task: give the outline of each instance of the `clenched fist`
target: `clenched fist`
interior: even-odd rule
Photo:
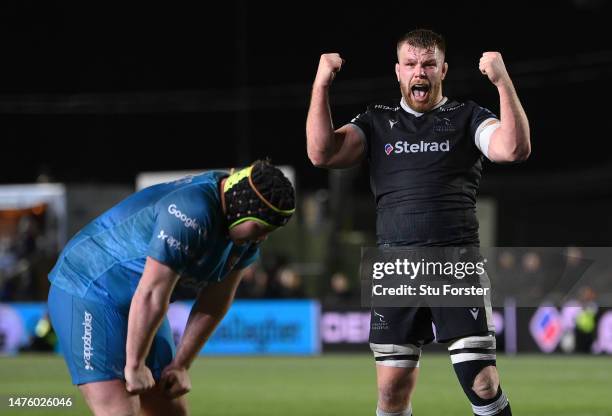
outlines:
[[[135,394],[139,394],[151,389],[155,386],[155,381],[149,368],[143,365],[133,368],[126,365],[124,372],[126,383],[126,390],[130,393]]]
[[[346,60],[342,59],[338,53],[329,53],[321,55],[321,56],[315,80],[315,85],[325,87],[330,86],[334,78],[336,73],[340,71]]]
[[[191,390],[191,381],[186,369],[182,367],[174,366],[171,362],[162,372],[160,383],[162,388],[167,397],[173,399],[181,396],[187,393]]]
[[[484,52],[479,63],[479,68],[482,73],[485,74],[494,85],[499,86],[506,82],[511,81],[501,55],[499,52]]]

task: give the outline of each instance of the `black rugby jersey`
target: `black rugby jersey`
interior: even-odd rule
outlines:
[[[475,136],[488,120],[497,118],[493,113],[471,101],[463,103],[450,100],[440,106],[419,116],[406,111],[400,103],[370,105],[365,113],[359,115],[350,122],[362,130],[365,136],[367,158],[370,166],[370,182],[377,206],[377,219],[376,224],[378,244],[421,246],[479,246],[478,223],[475,212],[476,196],[481,176],[483,155],[475,143]]]
[[[474,142],[477,129],[488,119],[498,119],[493,113],[471,101],[463,103],[449,100],[442,105],[420,116],[416,116],[404,110],[400,104],[371,104],[366,111],[350,121],[364,132],[366,141],[366,153],[370,166],[370,183],[378,208],[401,206],[405,212],[413,213],[475,208],[477,190],[480,183],[483,155]]]

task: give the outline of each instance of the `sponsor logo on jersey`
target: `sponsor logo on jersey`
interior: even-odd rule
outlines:
[[[397,120],[389,119],[390,129],[392,129],[398,122]]]
[[[413,144],[406,141],[398,141],[393,144],[389,143],[385,144],[385,152],[388,156],[392,153],[398,154],[407,153],[441,152],[450,152],[450,144],[449,140],[441,142],[431,141],[424,141],[422,140]]]
[[[448,112],[453,111],[462,107],[466,104],[464,103],[459,103],[453,106],[443,106],[438,109],[439,112]]]
[[[83,357],[85,369],[89,371],[94,370],[93,366],[91,364],[94,349],[92,345],[92,335],[93,329],[92,322],[93,318],[91,313],[84,311],[84,319],[82,324],[84,328],[84,334],[82,338],[83,342]]]
[[[378,104],[373,106],[374,109],[385,110],[394,111],[398,111],[400,107],[399,106],[393,107],[392,107],[385,105]]]
[[[199,232],[201,232],[201,228],[196,219],[191,218],[178,209],[176,204],[170,204],[168,207],[168,212],[172,215],[178,219],[183,223],[185,227],[190,228]]]
[[[434,132],[439,132],[443,133],[452,132],[456,131],[455,126],[454,126],[449,118],[444,117],[442,118],[435,118],[434,121]]]
[[[157,238],[163,241],[172,249],[176,250],[180,250],[187,254],[189,254],[189,246],[183,244],[178,240],[176,238],[165,233],[166,232],[162,229],[158,235]]]

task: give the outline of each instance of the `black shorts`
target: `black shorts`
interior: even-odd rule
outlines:
[[[454,339],[485,334],[494,333],[494,327],[490,307],[471,308],[465,307],[377,307],[372,309],[371,318],[369,342],[377,344],[413,344],[418,346],[430,343],[435,339],[439,342],[448,342]],[[435,335],[433,330],[432,322],[435,326]]]
[[[491,308],[447,307],[376,307],[371,310],[370,342],[378,344],[410,344],[421,345],[429,343],[435,339],[439,342],[447,342],[453,339],[476,335],[483,335],[494,331]],[[379,209],[377,213],[377,234],[379,247],[424,247],[433,246],[444,247],[479,246],[478,223],[474,209],[468,209],[445,211],[433,211],[421,213],[407,213],[399,207],[388,209]],[[431,324],[435,324],[435,334]]]

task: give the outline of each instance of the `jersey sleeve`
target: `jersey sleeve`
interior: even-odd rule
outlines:
[[[495,121],[499,123],[498,117],[491,111],[472,102],[473,108],[470,123],[470,136],[480,151],[488,158],[488,144],[493,131],[498,127],[498,124],[494,126],[487,126],[491,121]]]
[[[258,245],[252,244],[243,254],[238,262],[234,268],[234,270],[240,270],[246,268],[258,260],[260,255],[260,251]]]
[[[204,245],[208,220],[208,207],[204,198],[191,190],[182,190],[170,194],[159,200],[154,206],[154,223],[152,235],[148,248],[147,255],[168,266],[180,274],[189,266],[192,261],[200,256]]]
[[[369,108],[364,112],[359,114],[352,119],[348,124],[358,128],[362,133],[362,137],[364,140],[365,152],[369,157],[370,139],[372,131],[372,114]]]

